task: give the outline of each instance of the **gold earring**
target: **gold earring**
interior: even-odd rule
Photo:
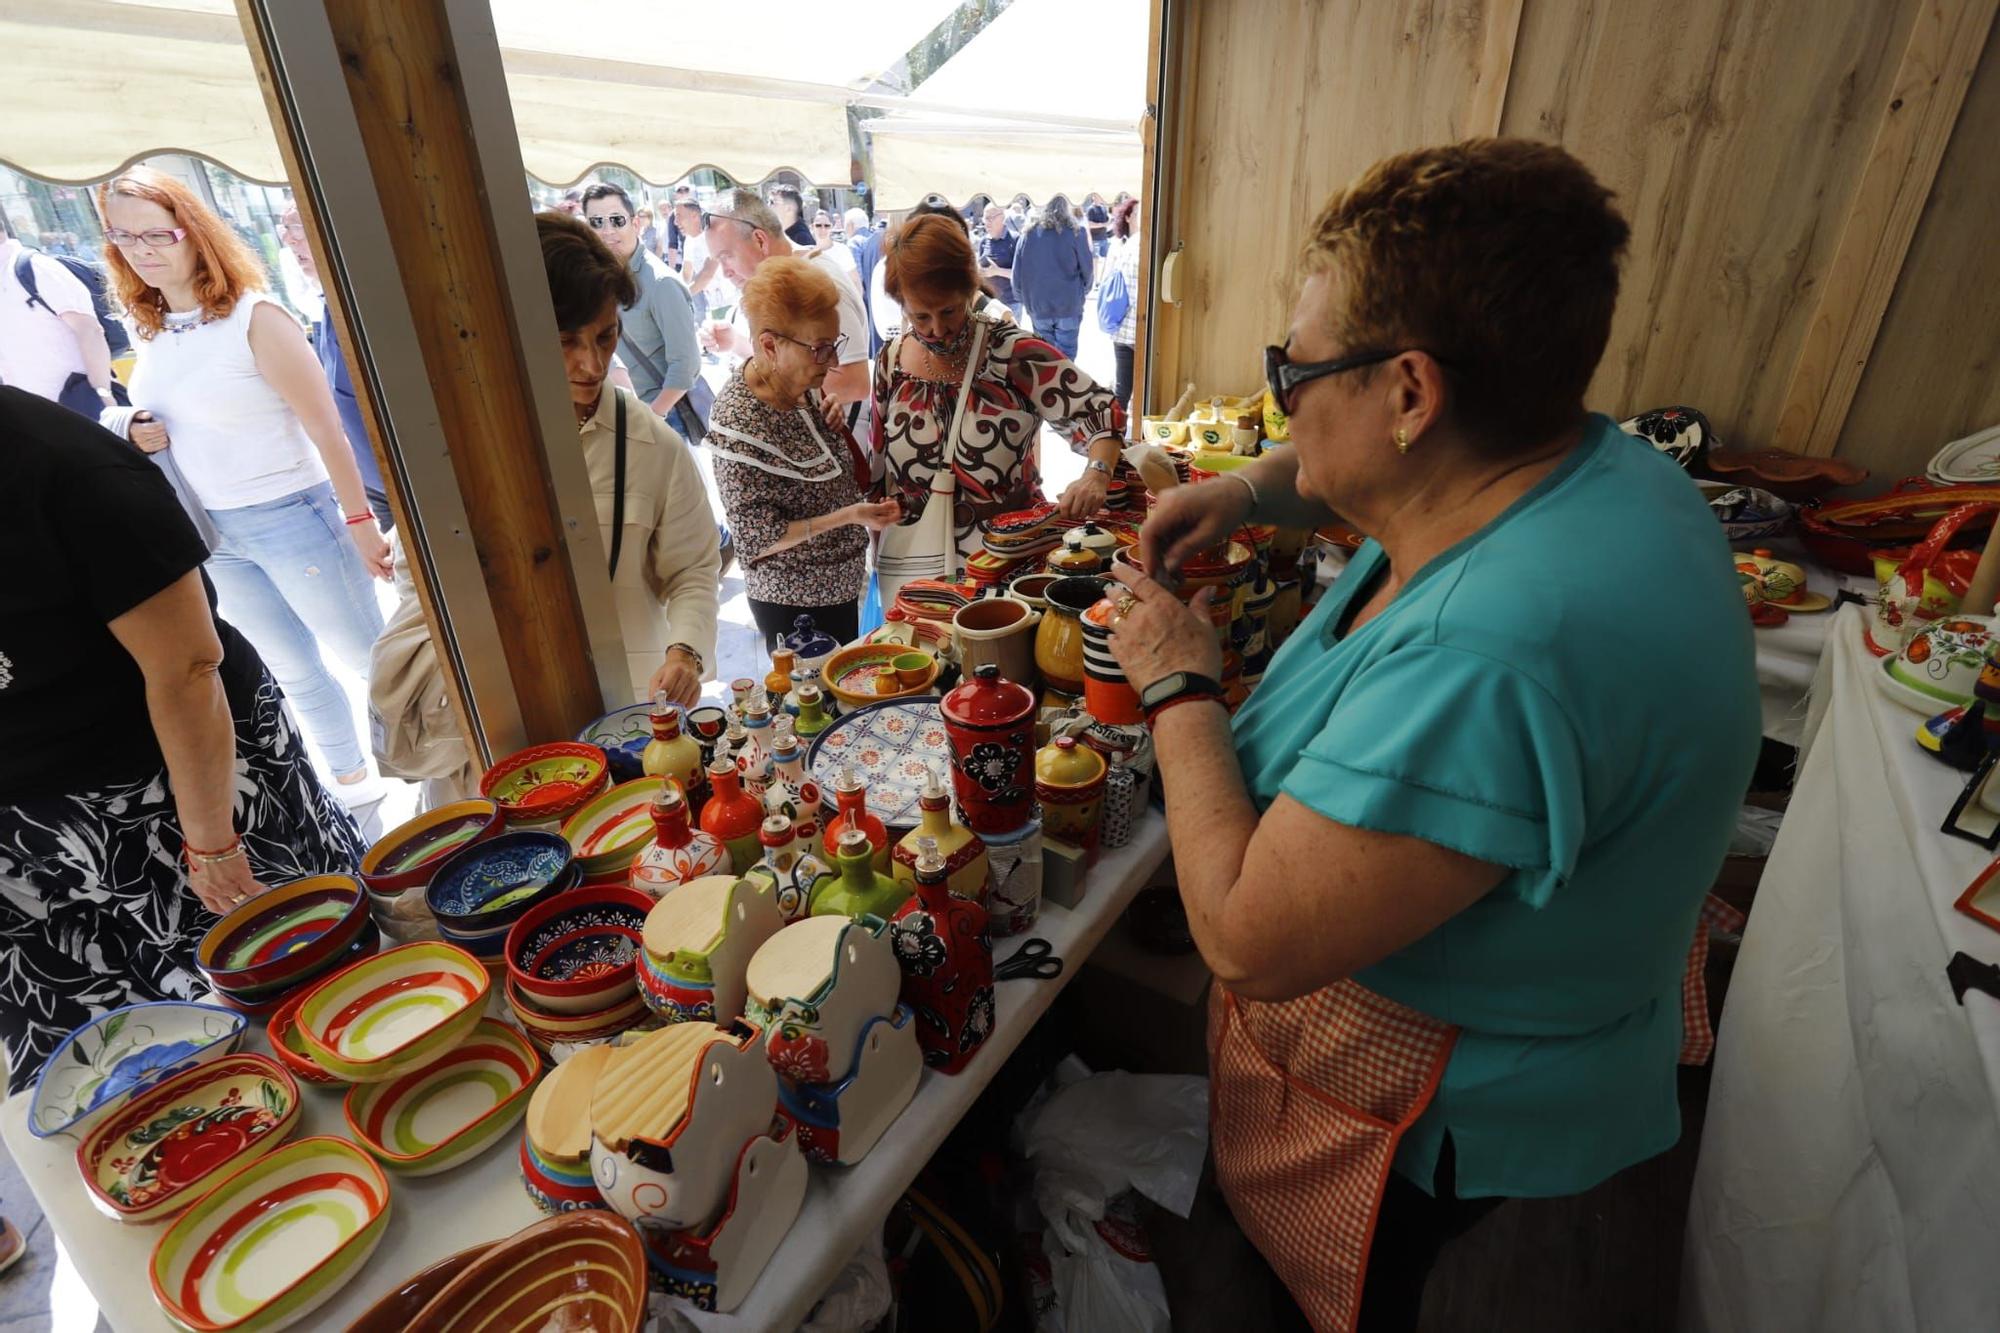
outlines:
[[[1406,428],[1398,428],[1395,434],[1395,443],[1399,453],[1406,455],[1410,446]]]

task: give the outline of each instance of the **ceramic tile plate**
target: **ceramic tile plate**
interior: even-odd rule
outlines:
[[[890,827],[912,828],[919,822],[919,800],[929,773],[948,774],[951,762],[949,742],[939,710],[938,695],[895,700],[867,706],[844,715],[816,739],[808,755],[808,771],[826,794],[829,810],[837,779],[845,765],[853,764],[866,784],[868,809]]]
[[[1995,426],[1947,444],[1930,461],[1927,471],[1932,480],[1945,484],[1989,484],[2000,480],[2000,426]]]
[[[38,1138],[60,1133],[85,1134],[128,1097],[182,1071],[234,1052],[240,1045],[246,1022],[244,1017],[225,1008],[187,1002],[167,1001],[138,1004],[110,1011],[76,1029],[52,1052],[34,1086],[27,1118],[29,1131]]]
[[[491,1019],[481,1021],[468,1038],[433,1064],[389,1082],[355,1086],[345,1097],[346,1120],[357,1141],[393,1170],[416,1176],[432,1174],[463,1163],[493,1144],[524,1114],[530,1093],[542,1067],[539,1056],[516,1030]]]
[[[146,1221],[165,1216],[192,1202],[218,1178],[276,1147],[290,1133],[300,1114],[297,1082],[280,1065],[265,1056],[236,1055],[187,1071],[133,1099],[86,1138],[76,1157],[93,1202],[108,1215],[123,1221]]]
[[[312,1137],[293,1142],[225,1180],[168,1227],[153,1251],[148,1271],[155,1299],[175,1325],[185,1329],[272,1332],[298,1322],[329,1299],[358,1271],[379,1242],[388,1222],[389,1185],[380,1168],[358,1147],[338,1137]]]

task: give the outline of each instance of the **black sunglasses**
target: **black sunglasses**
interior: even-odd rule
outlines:
[[[620,229],[624,228],[630,220],[624,213],[614,213],[597,217],[586,217],[586,221],[591,228],[600,230],[605,228]]]
[[[1266,382],[1276,404],[1289,415],[1291,409],[1291,398],[1296,389],[1313,380],[1381,363],[1414,349],[1408,348],[1359,352],[1338,359],[1320,362],[1298,363],[1291,361],[1287,347],[1267,346],[1264,353]],[[1441,365],[1447,363],[1433,356]]]

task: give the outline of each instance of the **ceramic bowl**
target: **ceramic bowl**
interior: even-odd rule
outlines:
[[[589,1161],[567,1164],[552,1162],[542,1156],[528,1136],[523,1134],[518,1152],[523,1184],[531,1200],[545,1214],[556,1214],[607,1207],[596,1185]]]
[[[561,832],[568,844],[586,882],[614,879],[622,882],[632,863],[655,834],[650,809],[653,797],[663,788],[663,777],[642,777],[616,785],[589,801],[563,824]]]
[[[884,643],[874,644],[864,643],[849,646],[834,654],[821,673],[827,688],[845,708],[854,709],[893,698],[927,694],[935,683],[939,667],[934,654],[927,673],[913,684],[900,681],[891,663],[893,659],[905,652],[926,650]]]
[[[1900,703],[1928,716],[1948,708],[1969,703],[1982,668],[1995,618],[1960,615],[1937,620],[1913,636],[1900,652],[1882,661],[1882,682],[1886,692]]]
[[[609,765],[605,751],[597,745],[577,742],[556,742],[527,748],[506,757],[489,768],[479,783],[481,795],[496,801],[509,824],[541,824],[561,821],[598,793],[609,782]]]
[[[393,1171],[412,1176],[431,1175],[465,1162],[491,1146],[520,1119],[542,1067],[540,1057],[516,1030],[491,1019],[478,1022],[471,1035],[434,1063],[394,1080],[351,1088],[344,1101],[344,1114],[353,1138]]]
[[[567,1213],[541,1221],[494,1245],[441,1290],[407,1325],[407,1333],[534,1333],[549,1329],[590,1330],[594,1333],[637,1333],[647,1317],[648,1279],[644,1249],[634,1226],[602,1210]]]
[[[298,1084],[282,1066],[266,1057],[240,1053],[187,1070],[133,1098],[85,1138],[75,1156],[86,1187],[98,1208],[118,1221],[143,1222],[165,1217],[195,1201],[219,1178],[277,1147],[293,1129],[300,1115]]]
[[[624,1031],[647,1016],[644,1001],[636,990],[602,1009],[583,1013],[557,1013],[544,1008],[522,993],[510,974],[505,984],[505,997],[512,1012],[530,1034],[549,1042],[587,1040]]]
[[[440,926],[468,935],[517,920],[536,904],[562,890],[564,877],[574,864],[569,844],[558,834],[534,830],[513,830],[457,853],[435,871],[425,897]]]
[[[283,983],[240,990],[216,988],[214,994],[217,1003],[249,1018],[267,1019],[276,1013],[288,1000],[310,990],[313,985],[345,967],[374,955],[381,943],[380,930],[371,919],[365,919],[360,932],[345,950],[320,962],[308,971]]]
[[[26,1118],[30,1132],[39,1139],[64,1132],[80,1138],[98,1125],[129,1098],[175,1075],[230,1054],[239,1048],[246,1025],[244,1017],[226,1008],[180,1001],[160,1001],[121,1007],[91,1020],[67,1035],[46,1060],[33,1088]]]
[[[433,870],[449,855],[500,832],[506,826],[498,804],[489,799],[479,798],[443,804],[406,822],[382,836],[364,855],[358,873],[371,894],[393,896],[427,883]]]
[[[197,965],[213,987],[241,994],[253,988],[292,984],[347,948],[369,920],[366,896],[360,881],[345,875],[320,875],[278,886],[232,910],[207,932],[197,947]]]
[[[305,990],[289,997],[267,1021],[266,1033],[271,1055],[299,1081],[319,1086],[345,1088],[347,1082],[329,1073],[313,1060],[298,1027],[298,1010],[305,997]]]
[[[411,1319],[446,1285],[499,1242],[488,1241],[464,1249],[414,1274],[373,1305],[346,1328],[346,1333],[403,1333]]]
[[[348,968],[320,983],[301,1003],[298,1024],[310,1055],[326,1070],[351,1082],[381,1082],[433,1061],[463,1038],[480,1019],[491,985],[488,971],[465,951],[444,943],[417,943],[393,949]]]
[[[294,1324],[328,1300],[359,1270],[381,1239],[388,1222],[389,1190],[386,1176],[361,1149],[343,1139],[322,1136],[297,1140],[230,1176],[168,1227],[152,1253],[149,1275],[155,1299],[176,1326],[198,1333],[270,1333]]]
[[[645,746],[652,738],[651,720],[652,704],[648,701],[629,705],[611,711],[582,728],[575,737],[576,742],[600,747],[606,754],[612,783],[628,782],[643,776],[642,757]]]
[[[532,909],[511,927],[506,940],[505,955],[510,985],[543,1010],[562,1015],[589,1015],[612,1007],[635,992],[634,959],[641,945],[644,921],[655,901],[642,890],[609,886],[579,888]]]

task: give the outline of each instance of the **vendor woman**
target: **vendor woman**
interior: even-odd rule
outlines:
[[[1679,1134],[1675,1067],[1683,1036],[1681,983],[1704,894],[1719,867],[1759,744],[1751,634],[1723,536],[1690,480],[1669,461],[1581,404],[1611,327],[1627,226],[1588,169],[1552,144],[1483,139],[1383,160],[1329,202],[1311,227],[1288,342],[1266,353],[1269,388],[1291,416],[1292,444],[1233,474],[1167,493],[1142,533],[1146,578],[1121,570],[1112,650],[1149,707],[1180,888],[1195,941],[1216,978],[1210,1026],[1215,1176],[1237,1219],[1315,1327],[1412,1328],[1438,1247],[1505,1197],[1573,1195],[1672,1145]],[[1221,656],[1199,593],[1191,610],[1159,581],[1248,521],[1311,528],[1337,514],[1368,538],[1232,721],[1220,701]]]

